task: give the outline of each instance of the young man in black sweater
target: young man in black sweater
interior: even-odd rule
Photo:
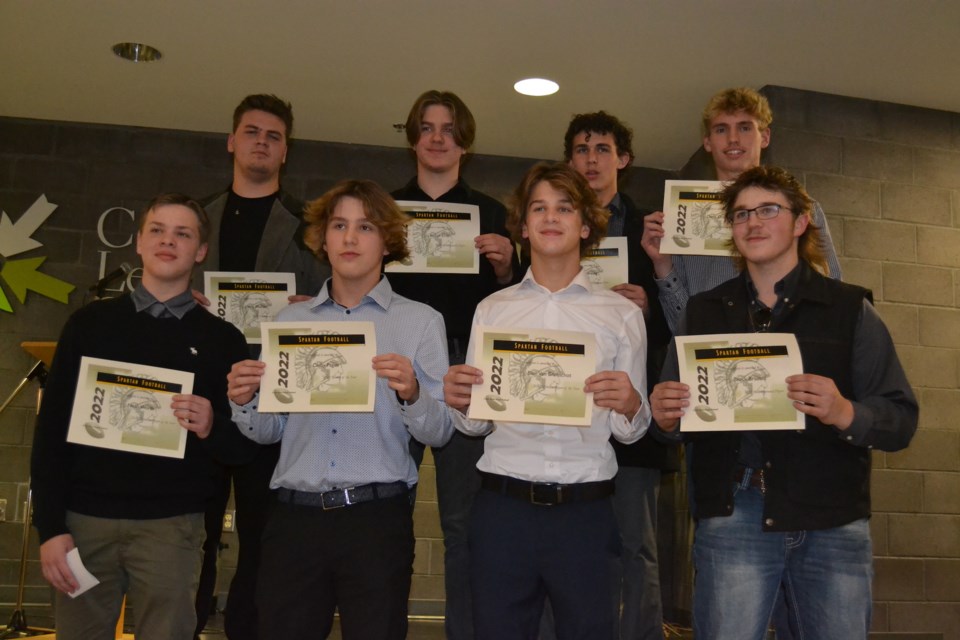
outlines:
[[[215,461],[242,463],[253,455],[255,447],[239,434],[231,420],[226,395],[226,375],[233,363],[248,356],[241,332],[196,305],[189,286],[192,269],[207,253],[207,218],[200,205],[185,196],[170,194],[155,197],[142,214],[136,248],[143,261],[142,284],[129,295],[89,305],[74,313],[64,327],[48,380],[34,438],[31,473],[35,501],[34,522],[39,531],[41,564],[44,576],[56,590],[56,622],[58,639],[112,638],[124,594],[130,594],[137,638],[191,639],[196,622],[194,604],[205,534],[203,513],[206,500],[214,489]],[[183,460],[67,443],[66,435],[83,355],[194,373],[194,393],[174,395],[171,406],[180,426],[189,431]],[[79,585],[65,558],[74,547],[78,548],[84,565],[101,583],[74,599],[69,596]]]

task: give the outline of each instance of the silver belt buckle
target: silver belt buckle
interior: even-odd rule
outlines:
[[[344,489],[340,490],[325,492],[321,495],[321,501],[323,510],[331,510],[345,507],[352,504],[349,493],[350,489]],[[328,505],[326,501],[326,496],[332,494],[339,497],[340,493],[344,495],[344,500],[343,504],[334,504]]]

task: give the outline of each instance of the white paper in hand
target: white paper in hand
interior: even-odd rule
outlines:
[[[80,595],[99,584],[99,580],[86,569],[81,560],[78,548],[75,547],[67,553],[66,560],[69,567],[80,586],[75,591],[69,594],[70,598],[75,598]]]

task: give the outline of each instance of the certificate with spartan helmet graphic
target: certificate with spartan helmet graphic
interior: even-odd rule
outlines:
[[[260,326],[261,322],[272,321],[278,312],[289,304],[288,297],[296,293],[295,273],[283,272],[204,272],[204,294],[212,302],[208,310],[212,313],[236,326],[244,335],[249,344],[259,344],[261,337]]]
[[[584,272],[592,284],[608,289],[620,284],[627,283],[629,279],[628,272],[628,254],[627,237],[606,237],[595,247],[587,252],[580,262]]]
[[[804,372],[795,335],[780,333],[747,333],[681,336],[675,337],[679,363],[680,381],[690,387],[690,403],[681,421],[680,431],[791,430],[805,429],[804,414],[796,409],[787,395],[786,377]]]
[[[593,395],[583,392],[586,378],[596,372],[596,337],[589,333],[536,329],[516,329],[479,326],[474,329],[474,366],[483,370],[483,383],[473,386],[469,417],[473,419],[512,422],[528,422],[570,426],[590,426],[593,407]]]
[[[374,324],[370,322],[267,322],[261,323],[262,349],[261,360],[267,364],[261,382],[259,412],[372,412],[374,408],[376,380],[371,361],[376,354],[376,340]]]
[[[194,373],[83,356],[81,362],[77,385],[67,437],[68,442],[123,451],[183,459],[188,431],[179,424],[171,406],[173,395],[193,393]]]
[[[718,195],[725,183],[718,181],[690,181],[666,180],[665,184],[663,210],[664,214],[663,230],[664,234],[659,248],[662,254],[692,254],[726,256],[730,256],[731,227],[726,221],[724,209]]]
[[[409,256],[402,261],[394,261],[385,266],[385,272],[416,273],[479,273],[479,255],[474,240],[480,233],[479,207],[474,205],[451,203],[410,201],[397,201],[398,206],[411,218],[406,230]]]

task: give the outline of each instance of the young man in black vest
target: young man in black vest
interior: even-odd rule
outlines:
[[[795,334],[803,359],[804,373],[786,377],[787,396],[807,418],[804,431],[723,431],[689,435],[690,501],[697,522],[694,544],[694,635],[711,640],[761,640],[782,582],[792,617],[800,638],[866,638],[870,628],[872,563],[869,523],[871,450],[895,451],[906,447],[917,428],[918,406],[888,333],[863,288],[828,279],[818,230],[811,221],[812,201],[799,183],[782,169],[762,166],[745,171],[723,191],[722,199],[741,275],[690,299],[678,333],[690,335],[766,331]],[[650,396],[656,433],[676,440],[681,417],[693,401],[688,386],[679,382],[676,350],[671,348],[661,379]]]

